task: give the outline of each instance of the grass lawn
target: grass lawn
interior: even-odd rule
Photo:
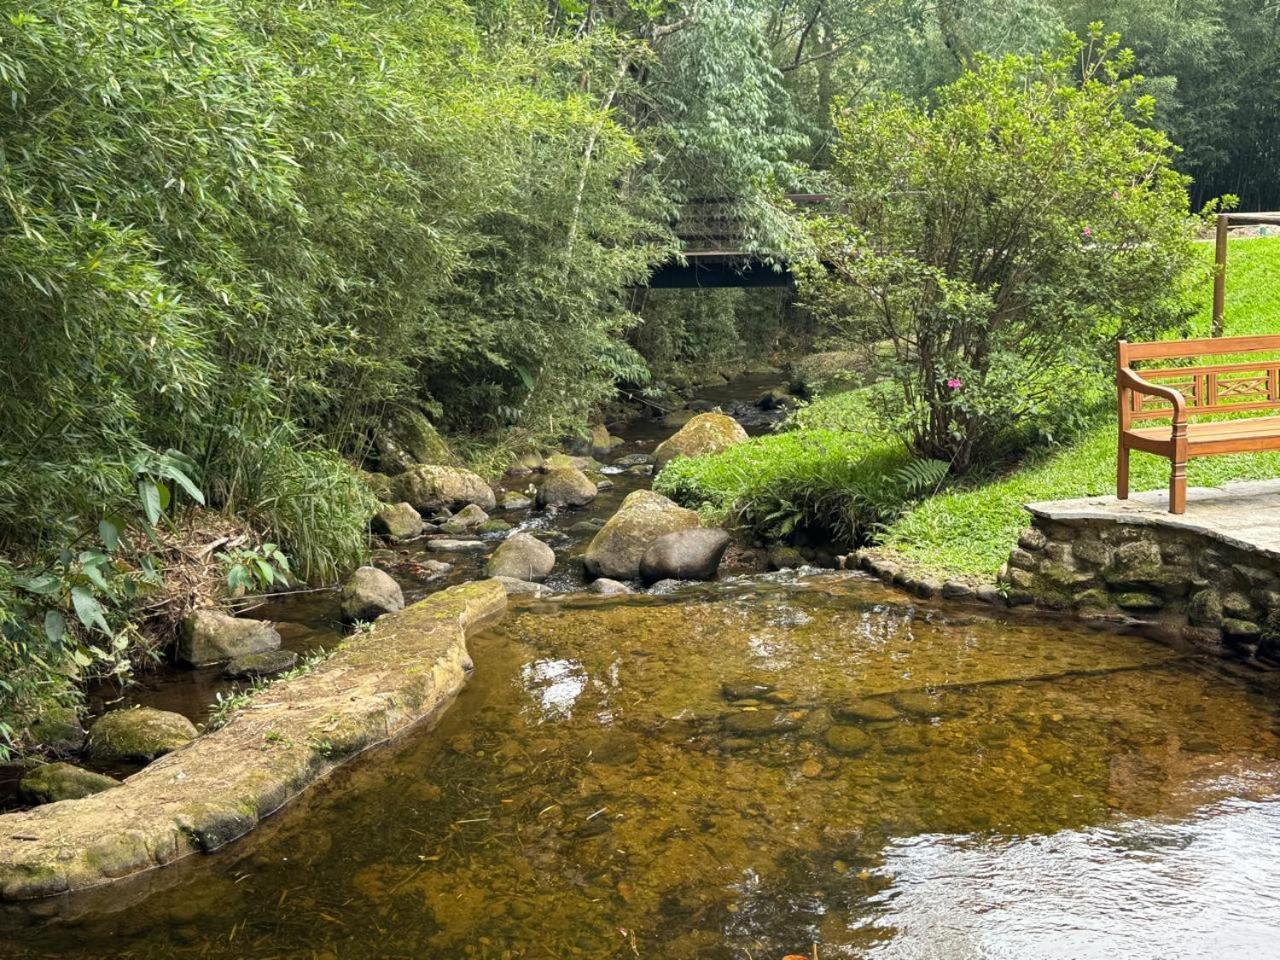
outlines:
[[[923,501],[890,525],[883,545],[919,566],[939,574],[994,575],[1015,545],[1019,531],[1028,524],[1024,503],[1115,493],[1116,428],[1112,423],[1095,428],[1077,443],[1055,451],[1003,478],[970,489],[951,492]],[[1188,483],[1194,486],[1210,486],[1237,479],[1267,479],[1280,476],[1280,453],[1212,457],[1193,460],[1188,465]],[[1166,489],[1169,477],[1169,461],[1136,451],[1131,459],[1131,485],[1134,490]]]
[[[1280,237],[1231,240],[1228,251],[1224,332],[1225,336],[1280,333]],[[1212,299],[1212,284],[1208,281],[1199,300],[1202,306],[1193,322],[1193,336],[1209,336],[1211,331]],[[1213,244],[1204,244],[1205,255],[1211,263],[1213,255]]]
[[[899,470],[908,459],[900,443],[873,435],[866,426],[874,421],[866,389],[825,396],[796,412],[786,423],[786,432],[753,439],[714,456],[673,462],[658,478],[654,488],[719,520],[759,518],[787,510],[830,515],[832,528],[840,529],[838,512],[852,517],[861,509],[866,522],[873,522],[880,507],[892,508],[892,492],[876,489],[875,474]],[[1006,475],[979,480],[919,502],[883,529],[882,545],[917,567],[941,575],[992,576],[1005,561],[1027,519],[1024,503],[1114,493],[1115,485],[1116,425],[1111,415],[1069,446],[1042,451]],[[1280,239],[1276,238],[1233,240],[1229,251],[1225,332],[1226,336],[1280,332]],[[1235,479],[1264,479],[1280,476],[1280,453],[1205,458],[1191,461],[1187,474],[1191,485],[1215,485]],[[1167,489],[1169,461],[1135,451],[1130,468],[1133,490]],[[1211,282],[1206,281],[1200,301],[1204,305],[1191,322],[1191,336],[1208,336],[1211,322]],[[864,509],[869,495],[878,509]],[[1212,257],[1212,245],[1205,245],[1205,257]]]

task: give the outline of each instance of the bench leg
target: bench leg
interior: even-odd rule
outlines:
[[[1169,512],[1178,515],[1184,514],[1186,509],[1187,490],[1186,483],[1187,449],[1187,427],[1185,423],[1174,423],[1172,432],[1173,450],[1169,500]]]
[[[1121,439],[1118,447],[1117,466],[1117,498],[1126,501],[1129,497],[1129,465],[1130,451]]]
[[[1187,490],[1186,471],[1186,462],[1173,462],[1170,484],[1169,505],[1169,513],[1181,515],[1185,513],[1186,509]]]

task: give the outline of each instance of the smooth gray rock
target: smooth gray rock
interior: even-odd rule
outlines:
[[[533,582],[540,582],[546,579],[554,567],[556,557],[553,549],[528,533],[518,531],[502,543],[488,560],[486,571],[490,577],[515,579]]]
[[[648,585],[665,579],[692,580],[713,580],[721,560],[731,540],[729,534],[722,530],[713,528],[696,528],[665,534],[653,542],[643,554],[640,566],[641,579]]]
[[[404,598],[400,587],[392,577],[383,571],[371,566],[362,566],[352,573],[342,588],[340,599],[341,613],[344,622],[371,621],[384,614],[404,609]]]
[[[627,595],[633,593],[632,589],[625,584],[613,579],[605,578],[598,578],[587,588],[592,592],[605,596]]]
[[[384,536],[394,542],[409,540],[421,535],[424,529],[424,523],[422,517],[412,505],[406,502],[402,502],[385,506],[375,514],[371,522],[371,529],[376,533]]]
[[[189,665],[196,666],[219,662],[248,654],[278,649],[281,641],[280,635],[269,622],[244,618],[235,618],[219,610],[205,609],[195,611],[186,618],[183,631],[178,643],[177,654],[180,661]]]

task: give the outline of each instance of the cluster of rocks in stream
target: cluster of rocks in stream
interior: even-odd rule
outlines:
[[[715,748],[728,754],[757,749],[765,739],[788,735],[818,742],[826,751],[839,757],[858,757],[876,747],[889,754],[919,753],[927,749],[932,736],[931,723],[958,712],[958,708],[939,693],[911,690],[827,704],[798,704],[795,693],[767,682],[747,679],[722,683],[721,695],[731,709],[719,717],[711,742]],[[815,776],[823,770],[819,760],[810,758],[806,775]]]

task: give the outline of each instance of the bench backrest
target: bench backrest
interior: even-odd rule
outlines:
[[[1139,374],[1150,382],[1178,390],[1186,400],[1188,416],[1280,409],[1280,356],[1270,359],[1256,361],[1146,368]],[[1135,361],[1160,360],[1259,353],[1280,354],[1280,335],[1128,343],[1120,340],[1117,347],[1117,367],[1133,369]],[[1123,391],[1128,419],[1140,420],[1169,418],[1171,404],[1162,398]]]

